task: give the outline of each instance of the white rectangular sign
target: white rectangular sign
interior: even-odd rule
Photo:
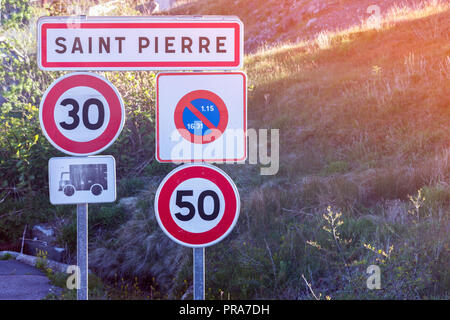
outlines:
[[[55,205],[62,204],[99,203],[114,202],[116,199],[116,193],[115,160],[112,156],[92,156],[88,157],[65,157],[51,158],[49,161],[49,184],[50,202]]]
[[[222,70],[241,69],[243,61],[243,23],[235,16],[202,16],[198,17],[182,16],[153,16],[151,17],[43,17],[38,20],[38,66],[44,70],[192,70],[207,69]]]
[[[221,72],[179,73],[160,73],[157,77],[156,141],[156,159],[160,162],[189,162],[193,161],[204,162],[242,162],[246,160],[247,154],[246,134],[247,126],[247,86],[245,73],[239,72]]]

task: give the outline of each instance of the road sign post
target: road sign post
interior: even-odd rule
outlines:
[[[77,207],[77,265],[80,271],[76,274],[81,278],[78,282],[79,286],[77,289],[77,300],[88,300],[88,203],[78,204]]]
[[[193,248],[193,294],[194,300],[205,300],[205,250],[204,246],[199,248]]]
[[[107,148],[113,143],[120,133],[123,127],[125,119],[125,112],[122,100],[119,93],[109,81],[95,74],[85,72],[66,75],[56,80],[47,90],[42,100],[40,108],[40,122],[43,133],[52,145],[61,151],[71,155],[85,156],[98,153]],[[115,161],[112,156],[97,156],[95,157],[74,157],[52,158],[49,162],[49,184],[50,202],[55,205],[62,204],[77,204],[77,264],[79,268],[78,277],[77,300],[88,300],[88,203],[97,203],[112,202],[116,200]]]
[[[88,157],[67,157],[51,158],[49,161],[49,184],[50,202],[53,204],[77,204],[77,264],[78,268],[77,277],[77,300],[88,300],[88,203],[99,203],[112,202],[116,200],[115,161],[112,156],[90,156]]]

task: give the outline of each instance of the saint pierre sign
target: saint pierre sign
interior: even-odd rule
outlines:
[[[241,68],[243,63],[243,24],[237,17],[223,16],[192,17],[176,16],[154,17],[43,17],[38,20],[38,63],[40,68],[44,70],[192,70],[210,69],[232,70]]]

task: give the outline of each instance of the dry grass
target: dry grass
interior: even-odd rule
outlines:
[[[414,193],[423,186],[446,185],[450,182],[450,168],[448,162],[450,147],[450,135],[449,64],[450,60],[448,35],[450,6],[448,2],[428,1],[414,7],[395,7],[383,18],[380,29],[371,28],[366,23],[336,32],[322,32],[313,40],[261,49],[254,54],[247,56],[245,65],[252,87],[250,94],[250,126],[279,128],[281,137],[281,171],[292,183],[287,189],[296,190],[297,198],[285,209],[300,208],[309,212],[332,205],[357,215],[362,214],[369,208],[383,208],[385,201],[407,201],[407,196]],[[330,172],[333,163],[343,163],[344,171]],[[388,216],[401,215],[397,205],[388,209]],[[251,196],[252,204],[261,190]],[[449,207],[442,207],[435,212],[446,211]],[[385,209],[376,209],[380,215]]]
[[[428,0],[424,1],[421,1],[412,6],[398,5],[394,5],[389,11],[384,18],[383,24],[392,25],[399,22],[407,20],[412,20],[427,17],[443,12],[447,11],[450,7],[449,1],[437,0]]]
[[[363,20],[360,25],[355,25],[344,30],[334,31],[322,31],[312,40],[301,41],[294,44],[290,43],[278,44],[272,47],[266,45],[262,47],[255,53],[247,56],[246,65],[252,65],[254,60],[260,61],[264,58],[264,65],[274,67],[277,65],[278,71],[287,76],[297,73],[298,69],[292,68],[292,64],[286,64],[276,58],[280,56],[303,53],[305,55],[310,55],[332,47],[338,48],[347,45],[363,33],[370,33],[375,29]],[[415,37],[421,40],[441,40],[449,39],[449,23],[445,21],[443,22],[433,16],[441,15],[450,10],[450,3],[437,0],[428,0],[414,6],[394,6],[386,15],[381,18],[379,32],[386,31],[401,22],[427,18],[423,23],[412,27]]]

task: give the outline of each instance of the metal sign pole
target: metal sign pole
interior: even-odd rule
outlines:
[[[77,204],[77,263],[79,270],[77,275],[81,278],[76,282],[80,285],[77,288],[77,300],[88,300],[88,204],[86,203],[84,204]]]
[[[199,248],[193,248],[193,280],[194,296],[194,300],[205,300],[205,250],[204,246]]]

